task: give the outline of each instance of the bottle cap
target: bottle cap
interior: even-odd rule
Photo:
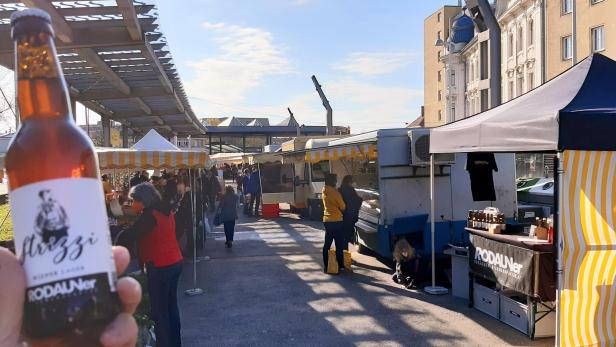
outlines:
[[[12,27],[17,22],[22,19],[35,17],[46,21],[47,23],[51,24],[51,19],[50,15],[46,12],[42,10],[34,8],[30,8],[25,10],[17,11],[13,12],[10,17],[11,25]]]

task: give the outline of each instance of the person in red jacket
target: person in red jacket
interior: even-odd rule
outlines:
[[[133,201],[133,208],[141,214],[129,231],[138,240],[138,250],[140,262],[145,265],[150,299],[151,316],[155,324],[155,333],[158,346],[173,347],[181,347],[181,328],[179,311],[177,301],[177,291],[179,278],[182,270],[182,255],[176,237],[174,215],[169,204],[163,201],[157,189],[151,183],[141,183],[131,189],[130,196]]]

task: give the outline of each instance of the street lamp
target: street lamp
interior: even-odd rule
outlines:
[[[437,37],[437,38],[434,45],[437,47],[444,46],[444,41],[439,37]]]

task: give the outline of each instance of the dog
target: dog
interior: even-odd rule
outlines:
[[[408,289],[415,289],[418,281],[419,267],[419,255],[416,254],[415,250],[405,238],[401,238],[396,242],[394,247],[393,256],[396,266],[395,272],[391,279],[395,282],[402,285]]]

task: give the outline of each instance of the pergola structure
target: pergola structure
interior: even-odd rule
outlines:
[[[123,127],[123,142],[127,144],[127,128],[142,134],[153,128],[168,137],[177,136],[202,135],[205,129],[193,112],[175,67],[165,39],[159,28],[157,14],[154,4],[147,2],[128,0],[59,1],[39,0],[24,0],[20,2],[0,0],[0,64],[10,69],[14,69],[14,49],[10,34],[9,18],[12,12],[28,7],[42,9],[50,14],[56,36],[56,43],[64,75],[69,86],[74,112],[76,100],[102,116],[105,142],[108,146],[111,120],[121,123]]]

